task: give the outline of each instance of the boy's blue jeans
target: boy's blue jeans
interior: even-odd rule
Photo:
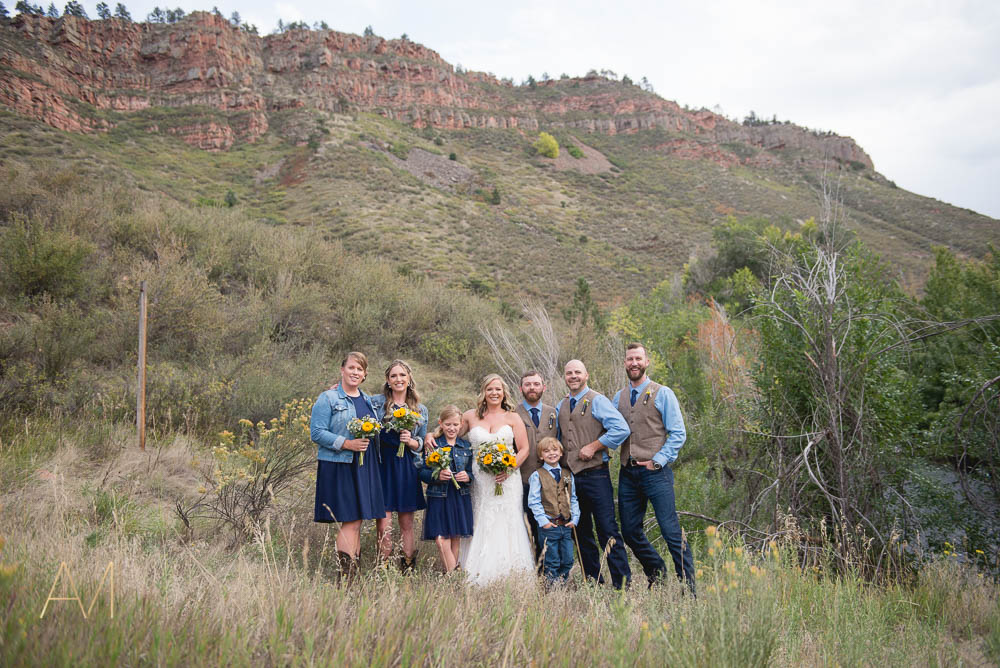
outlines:
[[[554,526],[547,529],[540,526],[539,532],[544,551],[544,559],[543,564],[544,574],[548,582],[562,581],[566,580],[574,562],[573,529],[567,526]]]

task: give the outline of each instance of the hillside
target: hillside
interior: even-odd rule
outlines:
[[[260,38],[235,28],[219,16],[198,12],[173,25],[19,16],[0,27],[0,101],[10,112],[0,118],[4,154],[77,164],[189,202],[221,202],[229,190],[264,221],[321,227],[359,252],[397,255],[405,249],[405,270],[512,299],[525,294],[552,298],[567,291],[579,272],[589,277],[604,304],[653,285],[707,251],[711,227],[728,216],[763,216],[791,228],[817,212],[823,170],[839,191],[853,230],[898,265],[906,285],[919,287],[936,244],[975,256],[1000,236],[994,219],[903,191],[876,171],[868,155],[849,138],[815,133],[788,123],[747,127],[704,110],[690,111],[635,86],[593,76],[515,86],[481,73],[457,71],[433,51],[413,42],[324,31],[297,30]],[[554,133],[564,148],[557,161],[533,155],[531,145],[539,129]],[[583,158],[569,156],[567,144],[578,146]]]

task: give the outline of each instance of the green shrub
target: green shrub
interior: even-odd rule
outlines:
[[[16,215],[13,223],[0,238],[0,280],[9,293],[31,297],[46,294],[59,298],[74,297],[86,284],[85,264],[94,250],[90,244],[69,234],[46,228],[38,220],[28,220]]]
[[[580,159],[584,157],[584,153],[580,148],[575,145],[567,143],[565,147],[567,151],[572,157],[576,159]]]

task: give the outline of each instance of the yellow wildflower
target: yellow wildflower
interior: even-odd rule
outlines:
[[[717,531],[717,527],[713,525],[709,525],[705,530],[705,532],[706,536],[710,537],[714,537],[716,535]]]

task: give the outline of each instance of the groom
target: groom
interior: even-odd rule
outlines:
[[[616,521],[613,493],[609,470],[607,449],[616,449],[629,435],[629,427],[624,418],[606,397],[590,389],[587,385],[589,375],[582,361],[572,360],[565,365],[564,378],[571,394],[560,402],[556,409],[560,438],[564,446],[566,463],[574,475],[581,513],[578,529],[578,538],[583,569],[586,577],[603,581],[600,575],[602,550],[606,549],[609,569],[614,587],[619,588],[630,583],[631,573],[621,534]],[[593,536],[595,525],[601,550]],[[609,540],[614,542],[607,550]]]
[[[537,444],[543,437],[557,437],[558,425],[556,417],[556,409],[552,406],[542,403],[542,397],[546,389],[545,381],[539,372],[533,369],[525,372],[520,379],[520,389],[523,399],[516,408],[516,412],[525,425],[529,443],[529,455],[520,468],[523,486],[523,507],[530,526],[535,553],[535,559],[537,564],[542,548],[540,541],[537,523],[533,514],[528,507],[529,478],[541,465],[537,450]]]

